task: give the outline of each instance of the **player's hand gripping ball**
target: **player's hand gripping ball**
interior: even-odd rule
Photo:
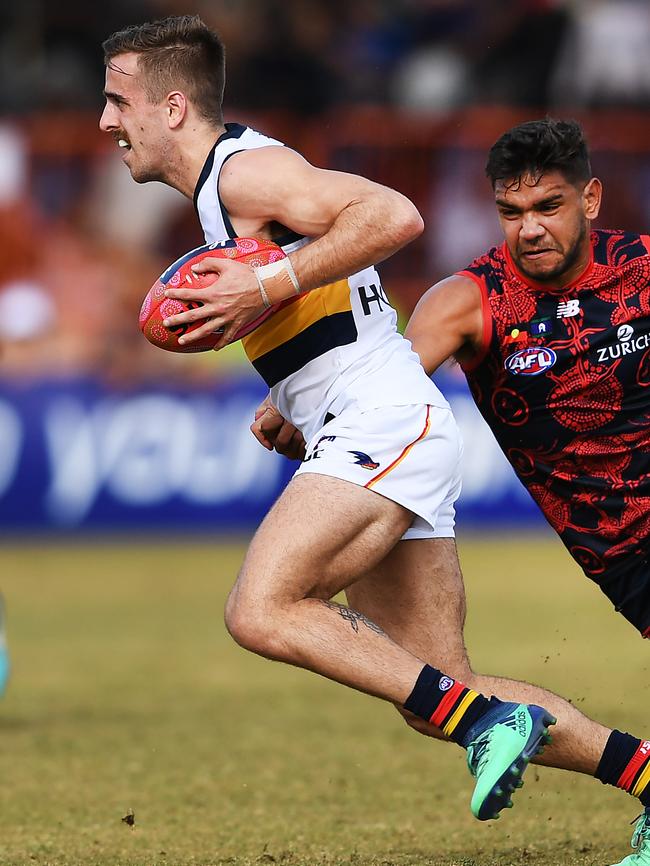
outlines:
[[[146,338],[154,345],[172,352],[198,352],[212,350],[223,334],[222,328],[192,343],[182,345],[178,343],[179,337],[201,326],[204,320],[185,325],[168,328],[162,324],[167,317],[203,306],[201,301],[184,301],[164,297],[167,287],[205,288],[219,279],[218,273],[196,274],[191,270],[191,266],[207,258],[220,258],[235,259],[257,268],[285,257],[283,250],[272,241],[259,238],[237,238],[199,247],[189,252],[170,265],[149,290],[143,302],[139,317],[140,328]],[[257,317],[243,326],[234,336],[232,342],[242,338],[259,326],[284,304],[276,304],[266,309]]]

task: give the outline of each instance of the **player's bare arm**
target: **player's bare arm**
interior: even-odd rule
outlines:
[[[413,204],[400,193],[360,177],[314,167],[298,154],[285,147],[267,147],[235,154],[225,165],[220,178],[220,197],[238,234],[271,236],[271,226],[275,222],[299,234],[315,238],[311,243],[291,254],[290,261],[295,277],[295,285],[288,281],[284,297],[276,295],[271,299],[275,303],[298,291],[303,292],[334,281],[388,257],[420,234],[423,228],[422,218]],[[184,300],[190,297],[203,301],[203,307],[169,318],[168,327],[206,318],[204,326],[185,336],[184,341],[191,342],[223,326],[225,334],[216,349],[226,344],[239,327],[261,312],[265,305],[258,279],[250,267],[237,262],[206,259],[196,271],[219,273],[219,281],[200,294],[193,290],[170,290],[169,296]]]
[[[432,374],[444,361],[454,356],[460,361],[469,362],[481,352],[483,347],[484,321],[480,288],[471,278],[455,275],[443,280],[433,286],[420,298],[406,327],[405,336],[411,343],[427,373]]]
[[[220,185],[222,199],[235,224],[263,219],[266,224],[275,221],[298,233],[315,239],[310,245],[291,254],[290,258],[302,291],[307,291],[384,260],[421,234],[425,224],[415,206],[401,193],[359,176],[314,167],[300,155],[288,148],[269,147],[238,154],[227,162],[223,170]]]

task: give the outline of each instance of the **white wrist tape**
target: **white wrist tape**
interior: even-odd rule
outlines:
[[[271,305],[300,294],[301,290],[297,277],[289,258],[285,258],[254,269],[263,300]]]
[[[255,275],[257,280],[259,290],[265,309],[271,308],[271,303],[268,296],[263,283],[260,277],[258,271],[262,268],[254,268]]]

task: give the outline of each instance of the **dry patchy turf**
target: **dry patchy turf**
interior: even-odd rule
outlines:
[[[512,810],[497,822],[479,823],[468,812],[471,783],[460,749],[421,738],[405,727],[392,708],[301,671],[249,656],[229,641],[221,620],[222,603],[244,553],[242,544],[168,542],[164,544],[3,546],[0,583],[8,601],[14,676],[0,710],[0,864],[8,866],[190,866],[266,864],[284,866],[544,866],[574,864],[606,866],[626,853],[636,803],[590,779],[532,768]],[[647,732],[648,648],[578,573],[554,539],[460,538],[469,597],[468,642],[476,669],[534,680],[573,697],[582,709],[622,729]]]

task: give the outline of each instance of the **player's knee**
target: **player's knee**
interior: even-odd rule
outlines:
[[[445,666],[445,673],[454,679],[461,682],[466,686],[472,688],[474,687],[474,683],[477,678],[470,665],[468,657],[464,657],[463,659],[451,665],[449,670]]]
[[[263,606],[246,600],[240,594],[233,590],[227,600],[224,615],[224,619],[227,630],[238,645],[250,651],[268,658],[278,658],[277,633],[273,618]]]
[[[259,621],[253,606],[246,603],[234,589],[230,594],[226,603],[224,614],[225,625],[232,638],[243,648],[256,652],[263,643],[263,626]]]
[[[439,669],[448,677],[460,682],[469,687],[473,687],[472,682],[477,676],[473,671],[467,653],[459,650],[454,652],[449,652],[442,654],[438,659],[428,660],[430,664]]]

